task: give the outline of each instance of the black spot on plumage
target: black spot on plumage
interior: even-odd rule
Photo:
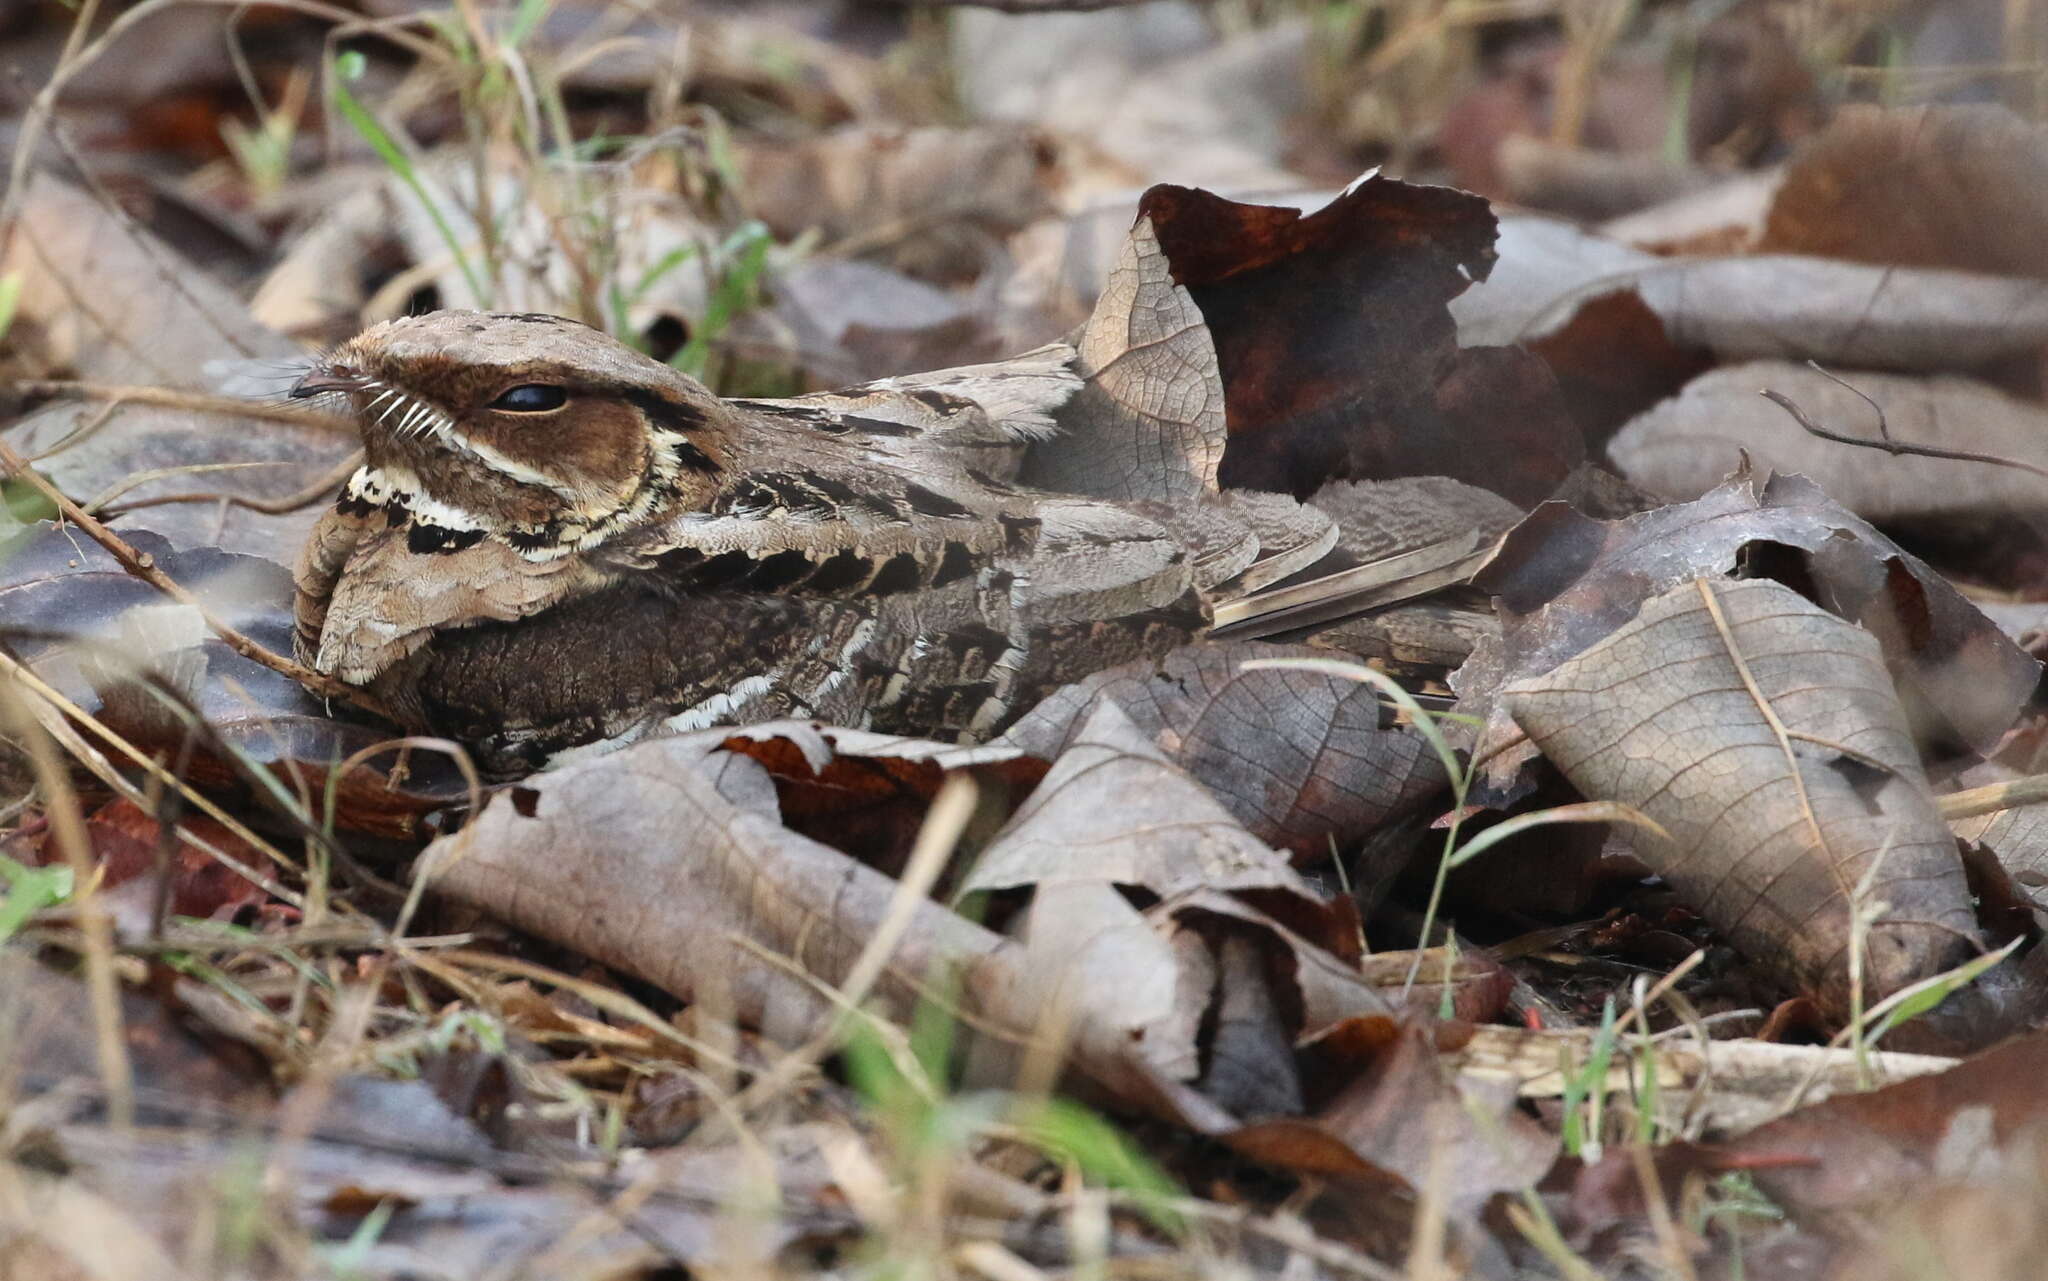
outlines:
[[[782,497],[776,488],[758,477],[745,477],[716,495],[709,509],[715,515],[734,515],[744,517],[759,517],[782,503]]]
[[[1015,486],[999,480],[983,471],[975,468],[966,468],[968,476],[979,485],[991,492],[1008,495],[1020,492]]]
[[[346,517],[363,518],[369,516],[376,506],[364,498],[352,495],[344,491],[335,504],[335,510]]]
[[[895,555],[885,562],[869,584],[868,590],[876,594],[885,594],[916,589],[920,585],[921,573],[917,559],[912,553],[903,552]]]
[[[619,387],[615,393],[641,411],[658,428],[674,433],[685,433],[704,426],[705,418],[702,410],[695,406],[670,399],[657,391],[642,387]]]
[[[561,541],[559,527],[552,522],[535,529],[514,529],[507,532],[504,536],[508,544],[519,551],[533,551],[555,546]]]
[[[772,591],[789,587],[805,578],[813,569],[815,562],[804,552],[792,549],[776,553],[759,561],[756,568],[747,577],[747,586],[754,589]]]
[[[731,551],[708,557],[698,549],[682,547],[663,552],[655,558],[657,569],[681,584],[692,588],[715,589],[738,585],[756,570],[758,563],[744,551]]]
[[[400,499],[393,499],[383,504],[383,512],[386,518],[388,528],[394,530],[405,527],[412,519],[411,511]]]
[[[810,591],[824,593],[843,591],[857,586],[866,581],[873,570],[873,560],[850,549],[844,549],[822,562],[808,580],[806,586]]]
[[[809,486],[831,503],[841,507],[853,505],[858,502],[859,494],[854,488],[842,482],[820,475],[809,475],[804,478]]]
[[[675,443],[672,448],[672,453],[677,463],[682,469],[703,474],[716,474],[720,468],[704,451],[694,444],[686,440]]]
[[[414,522],[407,534],[407,551],[417,554],[451,553],[465,550],[478,544],[484,536],[483,530],[460,530],[424,522]]]
[[[917,483],[909,483],[905,489],[905,495],[913,510],[921,514],[942,519],[958,519],[972,517],[974,513],[970,509],[939,493]]]
[[[973,574],[976,568],[974,556],[966,544],[950,541],[945,544],[945,549],[939,566],[932,579],[932,586],[939,587],[958,581]]]
[[[568,318],[546,313],[514,313],[500,317],[513,322],[559,326],[572,323]]]
[[[985,626],[965,626],[946,635],[944,644],[958,659],[961,671],[984,672],[1011,647],[1011,639],[1001,632]]]
[[[956,395],[932,389],[918,389],[906,393],[912,398],[942,413],[950,415],[975,407],[975,402]]]
[[[1037,518],[999,515],[997,519],[1005,532],[1006,550],[1014,554],[1027,552],[1035,543],[1043,522]]]

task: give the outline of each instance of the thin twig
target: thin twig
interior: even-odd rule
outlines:
[[[2048,479],[2048,468],[2005,456],[1902,442],[1891,437],[1883,408],[1865,393],[1821,367],[1817,362],[1807,361],[1809,367],[1852,392],[1870,404],[1876,413],[1880,439],[1875,440],[1838,433],[1816,425],[1788,396],[1771,389],[1763,389],[1760,394],[1790,414],[1802,429],[1814,436],[1834,443],[1881,450],[1894,456],[1914,456],[1956,461],[1981,463],[2020,470]]]
[[[354,421],[339,416],[308,410],[295,404],[275,403],[164,387],[99,383],[65,380],[17,380],[6,385],[26,398],[70,398],[118,403],[134,403],[196,412],[231,415],[354,436],[360,430]]]
[[[280,515],[296,511],[322,499],[348,478],[363,463],[364,453],[358,449],[306,487],[276,499],[261,499],[220,491],[212,491],[156,496],[124,502],[107,509],[105,514],[113,516],[155,506],[181,503],[222,502],[263,514]]]
[[[320,696],[345,700],[366,711],[389,720],[397,720],[382,704],[367,692],[274,653],[216,616],[193,594],[155,565],[152,557],[134,548],[33,470],[14,449],[0,441],[0,478],[21,477],[57,506],[66,519],[115,557],[128,573],[144,581],[172,599],[197,609],[213,632],[237,654],[289,677]]]

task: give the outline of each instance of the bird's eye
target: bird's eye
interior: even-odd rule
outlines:
[[[490,405],[490,409],[509,412],[530,413],[550,411],[562,407],[567,401],[567,390],[559,385],[539,384],[526,384],[513,387],[499,395]]]

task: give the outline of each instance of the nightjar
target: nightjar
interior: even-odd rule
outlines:
[[[582,324],[556,317],[446,311],[381,323],[329,353],[292,392],[344,401],[361,428],[365,459],[311,537],[296,567],[296,648],[307,665],[373,691],[411,729],[466,741],[489,773],[503,776],[658,733],[792,716],[946,740],[988,737],[1050,689],[1121,661],[1163,654],[1209,626],[1199,549],[1172,510],[1032,490],[1014,483],[1023,447],[1056,432],[1055,413],[1080,385],[1072,348],[1057,343],[1001,363],[888,379],[837,392],[779,400],[722,400],[693,379]]]

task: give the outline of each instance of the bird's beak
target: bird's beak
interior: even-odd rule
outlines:
[[[343,367],[320,365],[308,371],[290,390],[289,396],[294,399],[304,399],[332,393],[344,393],[359,390],[365,385],[364,379],[354,371]]]

